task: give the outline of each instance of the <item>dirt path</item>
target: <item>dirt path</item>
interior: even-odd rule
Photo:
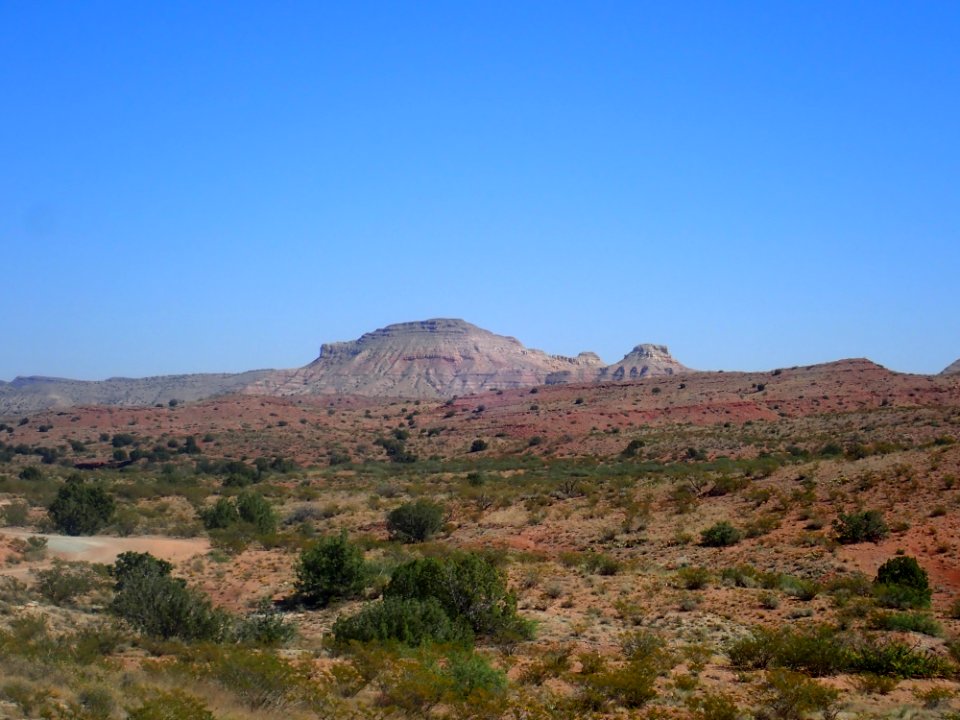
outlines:
[[[148,552],[158,557],[177,564],[199,554],[204,554],[210,550],[209,541],[205,538],[190,538],[184,539],[155,536],[124,537],[98,536],[79,537],[34,533],[24,530],[2,529],[0,533],[0,543],[9,538],[25,539],[31,537],[43,537],[47,539],[48,556],[73,561],[82,561],[104,563],[112,563],[120,553],[128,551],[141,552]],[[45,563],[30,563],[30,568],[19,566],[8,568],[0,566],[0,574],[19,575],[30,569],[49,564]]]

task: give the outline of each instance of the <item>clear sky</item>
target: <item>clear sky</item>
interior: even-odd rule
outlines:
[[[590,349],[612,363],[639,342],[667,343],[678,360],[700,369],[762,369],[865,356],[899,371],[937,372],[960,356],[960,10],[958,2],[383,2],[138,2],[7,0],[0,2],[0,245],[3,261],[0,380],[33,373],[82,378],[301,366],[314,358],[322,341],[349,339],[395,321],[456,316],[550,352],[571,354]]]

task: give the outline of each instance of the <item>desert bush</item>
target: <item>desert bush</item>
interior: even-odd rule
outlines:
[[[887,537],[889,533],[889,529],[881,512],[876,510],[869,510],[848,514],[840,513],[833,525],[836,540],[842,544],[854,544],[864,542],[871,542],[876,543]]]
[[[701,545],[708,547],[725,547],[735,545],[741,540],[742,536],[741,532],[727,521],[722,521],[701,532]]]
[[[387,517],[387,528],[391,538],[405,542],[422,542],[430,538],[443,527],[446,512],[443,506],[430,501],[421,499],[414,502],[403,504],[389,513]]]
[[[520,676],[520,683],[539,686],[547,679],[561,676],[570,669],[570,657],[572,649],[569,645],[550,647],[539,653],[537,659],[532,663],[524,668]]]
[[[774,610],[778,608],[780,603],[779,599],[773,592],[762,592],[759,598],[759,602],[761,607],[768,610]]]
[[[484,557],[474,553],[458,553],[442,558],[427,558],[414,560],[398,567],[384,591],[384,598],[412,599],[422,601],[435,598],[453,622],[463,621],[478,635],[499,635],[518,631],[528,635],[532,629],[516,613],[516,597],[507,587],[504,573]]]
[[[252,710],[260,712],[278,711],[304,704],[310,704],[320,699],[322,688],[311,680],[311,664],[290,661],[274,653],[242,648],[215,648],[207,651],[202,650],[195,659],[187,657],[176,670],[192,678],[197,676],[213,681],[231,693]]]
[[[138,706],[126,708],[129,720],[215,720],[215,717],[201,700],[180,690],[175,689],[167,691],[154,691],[141,701]]]
[[[0,612],[3,604],[13,604],[20,605],[26,602],[31,596],[25,583],[14,577],[6,575],[0,575]]]
[[[719,693],[708,693],[692,702],[692,706],[695,708],[697,720],[739,720],[744,715],[733,699],[726,695]]]
[[[503,693],[507,687],[507,678],[503,672],[491,666],[488,660],[483,656],[475,652],[461,651],[456,651],[448,654],[445,669],[445,673],[450,679],[452,695],[457,699],[468,700],[479,695],[495,695]]]
[[[777,669],[768,674],[765,689],[765,706],[756,716],[758,720],[804,720],[810,713],[818,712],[824,715],[831,710],[836,703],[839,696],[839,691],[825,686],[798,673]]]
[[[918,612],[879,612],[872,615],[869,622],[871,628],[881,630],[899,632],[915,632],[939,638],[943,633],[943,627],[929,614]]]
[[[429,717],[432,709],[441,703],[452,707],[454,717],[499,717],[502,711],[501,702],[507,683],[505,675],[500,670],[493,668],[484,657],[474,652],[459,650],[440,656],[423,650],[416,656],[403,659],[391,668],[380,681],[382,691],[380,703],[416,716]]]
[[[785,594],[805,602],[813,600],[819,593],[821,588],[819,584],[813,581],[792,576],[784,576],[781,580],[781,588]]]
[[[872,584],[868,577],[862,573],[855,572],[850,574],[836,577],[827,582],[825,586],[825,590],[841,602],[852,597],[869,597],[872,593]]]
[[[895,689],[899,682],[897,678],[872,674],[873,673],[865,673],[856,678],[856,686],[859,691],[866,694],[887,695]]]
[[[87,484],[81,476],[75,474],[67,478],[66,482],[58,491],[56,498],[48,508],[48,514],[56,529],[69,535],[89,535],[94,534],[110,521],[115,509],[115,503],[102,487]]]
[[[605,553],[599,553],[591,551],[582,554],[581,559],[582,566],[587,572],[603,576],[609,576],[616,575],[621,569],[622,563],[615,558]]]
[[[609,702],[628,708],[639,708],[657,696],[655,685],[657,678],[669,670],[673,663],[671,656],[665,651],[663,641],[651,633],[640,631],[623,637],[622,646],[626,661],[622,666],[611,668],[600,668],[596,672],[585,675],[582,679],[583,686],[578,696],[578,702],[583,709],[600,709]]]
[[[929,651],[919,650],[915,647],[899,641],[880,641],[872,639],[861,639],[856,648],[851,668],[854,672],[901,678],[929,678],[949,676],[956,668],[946,660]]]
[[[59,606],[71,604],[75,599],[88,593],[103,584],[104,578],[96,573],[88,563],[76,562],[67,562],[56,559],[50,568],[35,571],[36,589],[40,595],[53,604]]]
[[[28,520],[30,507],[26,502],[18,501],[12,501],[4,506],[0,512],[2,515],[4,526],[20,527],[25,526]]]
[[[875,593],[881,605],[899,609],[929,607],[932,595],[929,585],[927,573],[919,564],[915,558],[908,556],[898,556],[887,561],[879,568],[874,583]]]
[[[726,650],[733,666],[742,669],[765,669],[771,667],[784,667],[794,670],[802,670],[816,676],[832,675],[849,667],[852,657],[851,652],[836,630],[830,626],[824,625],[810,628],[794,630],[789,628],[777,630],[756,627],[750,635],[731,644]]]
[[[110,610],[147,635],[167,639],[176,637],[186,640],[221,640],[229,630],[230,618],[224,611],[213,608],[208,598],[197,590],[187,587],[184,581],[170,576],[172,565],[147,553],[126,552],[117,557],[112,572],[116,580],[114,598],[110,605]]]
[[[428,598],[424,600],[387,597],[381,601],[369,604],[353,616],[337,618],[332,630],[337,643],[342,644],[354,641],[363,643],[395,641],[408,646],[417,646],[427,642],[450,643],[469,643],[472,639],[472,630],[466,623],[452,620],[436,598]]]
[[[0,687],[0,697],[12,704],[22,712],[24,717],[35,717],[41,714],[48,715],[52,712],[54,694],[50,688],[36,685],[22,680],[9,680]]]
[[[275,532],[277,525],[276,513],[270,503],[259,493],[243,492],[237,497],[236,504],[237,510],[240,520],[253,526],[258,534],[265,535]]]
[[[699,590],[707,587],[711,578],[711,573],[707,568],[695,566],[691,566],[682,568],[676,572],[682,587],[688,590]]]
[[[278,646],[289,642],[296,634],[296,627],[291,623],[287,622],[283,615],[268,599],[261,601],[257,609],[241,620],[235,623],[232,632],[232,639],[242,644],[256,646]]]
[[[367,584],[369,577],[362,550],[356,545],[350,542],[344,531],[338,536],[324,538],[302,552],[297,566],[295,590],[299,599],[309,606],[325,606],[334,601],[355,597],[362,593]]]
[[[229,528],[239,522],[239,515],[236,505],[227,498],[220,498],[212,507],[201,510],[199,514],[205,528],[209,530]]]

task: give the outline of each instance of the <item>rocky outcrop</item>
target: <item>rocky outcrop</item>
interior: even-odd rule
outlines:
[[[960,374],[960,359],[959,359],[942,371],[941,375],[947,375]]]
[[[663,345],[642,344],[637,346],[620,361],[603,369],[600,374],[598,379],[603,380],[626,381],[639,379],[653,375],[672,375],[690,371],[671,356],[667,347]]]

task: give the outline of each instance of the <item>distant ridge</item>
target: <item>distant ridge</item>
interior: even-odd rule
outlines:
[[[942,371],[941,375],[945,375],[960,374],[960,359],[959,359],[953,363]]]
[[[165,404],[171,400],[188,401],[235,393],[275,396],[341,394],[386,397],[437,399],[479,392],[551,384],[627,381],[653,376],[690,372],[661,345],[638,345],[619,362],[608,366],[593,352],[583,352],[574,357],[554,355],[526,347],[514,337],[498,335],[460,319],[437,318],[389,325],[350,341],[323,344],[318,358],[304,367],[290,370],[259,370],[235,374],[185,374],[136,379],[114,378],[102,381],[86,381],[41,377],[24,377],[0,384],[0,414],[6,415],[79,405],[142,406]]]
[[[167,404],[170,400],[189,401],[241,391],[261,377],[273,371],[259,370],[236,374],[189,374],[151,377],[138,379],[112,378],[101,381],[84,381],[36,376],[15,378],[12,382],[0,382],[0,414],[27,413],[44,409],[80,405],[147,406],[160,403]]]

